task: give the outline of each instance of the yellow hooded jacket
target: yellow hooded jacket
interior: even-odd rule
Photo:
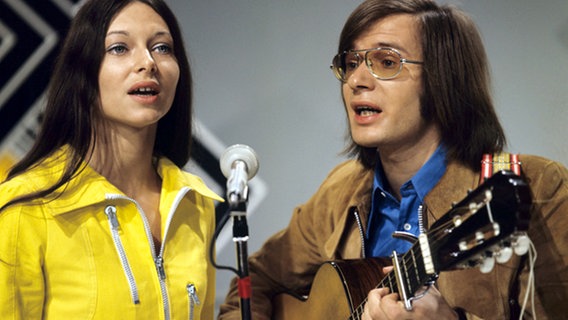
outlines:
[[[0,319],[212,319],[214,312],[215,270],[208,260],[208,251],[215,225],[214,200],[223,200],[206,187],[200,178],[182,171],[165,157],[158,161],[158,172],[162,179],[160,206],[162,232],[161,249],[155,250],[148,224],[144,214],[136,201],[128,197],[88,166],[62,188],[50,196],[29,202],[12,205],[0,212]],[[67,155],[61,150],[36,167],[0,185],[0,206],[16,197],[33,192],[54,183],[64,169]]]

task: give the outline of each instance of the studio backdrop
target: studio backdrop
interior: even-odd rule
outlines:
[[[307,200],[315,191],[330,169],[345,159],[339,154],[343,148],[346,124],[338,83],[329,68],[343,23],[360,1],[332,0],[166,0],[174,10],[181,24],[194,76],[194,101],[196,124],[193,158],[186,168],[204,177],[214,190],[224,195],[225,179],[219,168],[219,156],[227,146],[237,143],[247,144],[256,150],[260,163],[259,173],[251,182],[249,221],[249,252],[256,250],[268,236],[285,227],[295,206]],[[511,152],[538,154],[568,164],[568,2],[564,0],[471,0],[451,1],[468,11],[481,28],[492,70],[495,104],[506,131]],[[45,100],[45,91],[52,64],[71,19],[82,3],[78,0],[0,0],[0,177],[27,151],[35,139]],[[235,250],[229,233],[226,229],[217,244],[219,264],[235,265]],[[217,280],[218,302],[223,300],[232,274],[219,270]],[[217,210],[218,217],[227,209],[220,203]]]

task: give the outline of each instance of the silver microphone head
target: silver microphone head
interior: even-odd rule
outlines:
[[[240,144],[236,144],[227,148],[222,155],[220,159],[220,167],[222,172],[226,178],[229,178],[233,164],[237,161],[242,161],[246,164],[247,170],[248,180],[252,179],[258,171],[259,167],[259,163],[258,158],[254,150],[250,147],[246,145]]]

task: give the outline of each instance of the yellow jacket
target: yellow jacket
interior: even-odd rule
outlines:
[[[212,319],[214,312],[215,271],[208,259],[208,250],[214,228],[214,200],[223,200],[206,187],[200,178],[182,171],[166,158],[160,158],[157,169],[163,181],[160,202],[160,211],[162,218],[162,243],[160,252],[156,252],[146,218],[138,205],[88,166],[55,195],[35,200],[31,203],[11,205],[0,213],[0,319]],[[59,151],[35,168],[0,185],[0,206],[17,196],[30,193],[52,183],[65,166],[65,152]]]

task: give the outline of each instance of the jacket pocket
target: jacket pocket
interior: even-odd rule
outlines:
[[[195,307],[201,303],[198,297],[197,292],[196,286],[193,284],[187,284],[186,289],[188,294],[189,308],[189,320],[193,320],[194,318],[194,311]]]

